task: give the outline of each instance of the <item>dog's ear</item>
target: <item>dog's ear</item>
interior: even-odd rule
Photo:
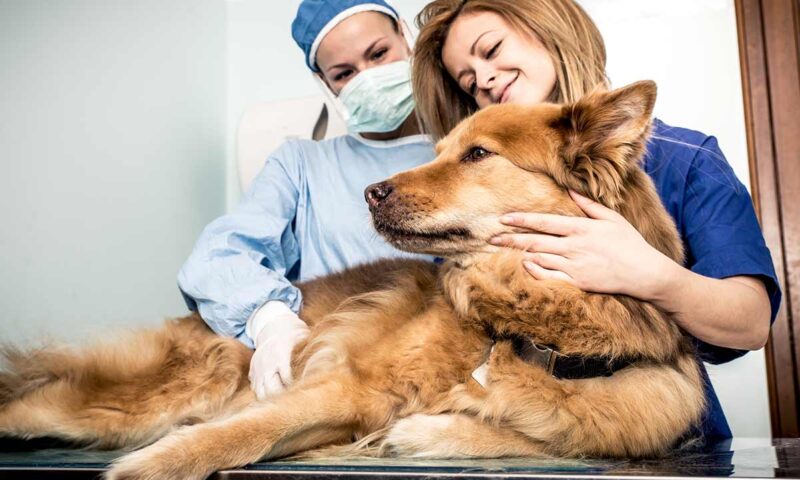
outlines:
[[[613,208],[618,204],[621,190],[631,169],[636,168],[644,153],[651,123],[651,116],[656,97],[656,84],[651,81],[641,81],[613,91],[597,91],[572,104],[565,105],[553,125],[560,133],[562,140],[560,152],[561,171],[557,173],[557,179],[565,186]]]

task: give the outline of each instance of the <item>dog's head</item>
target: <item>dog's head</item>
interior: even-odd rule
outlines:
[[[365,194],[376,229],[395,246],[403,250],[449,257],[460,254],[487,251],[487,239],[509,228],[499,223],[499,216],[514,211],[583,215],[567,192],[571,189],[615,209],[624,200],[627,181],[632,172],[639,170],[639,162],[645,150],[657,86],[648,80],[609,92],[596,92],[571,105],[540,104],[535,106],[501,105],[489,107],[464,120],[436,145],[437,158],[426,165],[398,174],[387,180],[367,187]]]

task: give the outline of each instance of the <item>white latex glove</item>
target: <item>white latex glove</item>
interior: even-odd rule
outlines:
[[[257,310],[248,321],[246,327],[246,333],[253,341],[256,348],[250,363],[249,377],[252,387],[258,399],[263,399],[269,395],[280,393],[292,382],[291,361],[291,356],[294,346],[309,335],[309,327],[291,309],[282,302],[278,301],[269,301]]]

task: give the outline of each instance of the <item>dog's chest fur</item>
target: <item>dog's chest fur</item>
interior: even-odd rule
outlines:
[[[483,328],[463,321],[456,313],[441,288],[438,267],[417,262],[393,260],[358,267],[345,279],[353,290],[357,283],[363,283],[357,296],[345,299],[327,315],[309,319],[314,325],[310,339],[295,351],[295,367],[304,377],[341,375],[350,376],[357,384],[362,385],[365,398],[377,396],[369,401],[382,402],[391,397],[392,409],[418,408],[436,404],[454,386],[469,380],[472,371],[485,359],[491,342]],[[306,305],[306,312],[316,312],[316,305]],[[315,291],[315,301],[320,302],[320,291]],[[368,279],[381,278],[380,284]]]

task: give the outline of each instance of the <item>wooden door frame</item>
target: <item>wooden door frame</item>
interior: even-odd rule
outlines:
[[[774,262],[783,293],[783,302],[772,329],[766,352],[772,429],[773,437],[800,437],[800,0],[735,0],[743,90],[752,197]]]

